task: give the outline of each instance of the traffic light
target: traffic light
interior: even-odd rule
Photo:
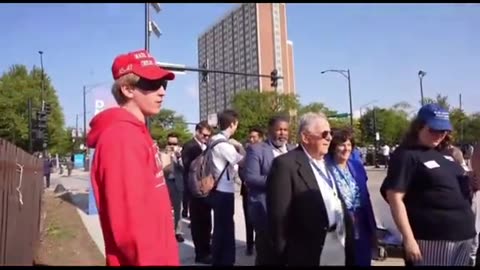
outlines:
[[[272,70],[270,75],[271,81],[271,87],[276,88],[278,85],[278,72],[275,68],[274,70]]]
[[[50,115],[51,111],[51,109],[50,104],[46,103],[44,105],[44,110],[47,115]]]
[[[38,129],[43,130],[45,130],[47,127],[47,115],[46,111],[40,111],[38,112],[37,113],[37,125]]]
[[[205,71],[206,70],[208,69],[208,58],[206,63],[205,61],[202,66],[202,69],[204,69],[204,71],[203,71],[201,72],[202,80],[203,83],[208,83],[208,73],[209,72]]]

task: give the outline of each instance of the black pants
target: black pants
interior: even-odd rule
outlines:
[[[270,236],[266,230],[262,230],[256,229],[255,232],[255,246],[256,252],[255,265],[257,266],[274,265],[278,265],[279,260],[275,254],[272,242]]]
[[[49,188],[50,186],[50,174],[48,174],[44,175],[44,176],[46,180],[46,188]]]
[[[212,219],[211,213],[212,209],[208,198],[199,198],[191,197],[189,202],[190,210],[190,214],[191,230],[192,238],[195,248],[195,254],[197,259],[205,258],[211,254],[211,247],[210,240],[211,242]]]
[[[191,195],[188,187],[188,183],[184,180],[184,189],[182,199],[182,217],[183,217],[187,218],[189,215],[189,206],[191,198]]]
[[[212,266],[233,266],[235,263],[235,239],[234,216],[234,193],[230,193],[218,191],[214,191],[211,195],[212,204],[214,212],[214,229],[212,243]]]
[[[248,211],[248,194],[244,194],[242,197],[242,203],[244,214],[246,229],[246,239],[247,249],[253,249],[254,241],[254,229],[252,223],[251,223]]]

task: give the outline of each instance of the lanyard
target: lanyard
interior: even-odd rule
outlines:
[[[349,181],[349,180],[343,172],[338,166],[338,165],[335,164],[334,166],[337,172],[339,173],[340,177],[342,177],[345,181]]]
[[[320,175],[330,187],[331,189],[335,191],[333,180],[330,177],[326,176],[328,175],[328,171],[327,170],[327,175],[318,167],[316,163],[312,160],[311,163]]]

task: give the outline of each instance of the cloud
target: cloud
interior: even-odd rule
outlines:
[[[197,86],[192,84],[192,85],[187,86],[185,90],[185,92],[187,95],[189,97],[193,99],[197,99],[198,97],[198,88]]]

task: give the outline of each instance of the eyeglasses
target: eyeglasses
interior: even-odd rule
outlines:
[[[212,135],[208,134],[202,133],[201,135],[205,138],[208,138]]]
[[[170,146],[176,146],[179,144],[177,143],[168,142],[167,145]]]
[[[308,133],[308,135],[316,139],[325,139],[332,136],[332,131],[328,130],[326,130],[319,134],[316,134]]]
[[[429,133],[434,134],[439,134],[437,135],[443,134],[441,135],[445,134],[449,132],[448,130],[435,130],[431,128],[428,128]]]
[[[140,89],[146,91],[156,91],[162,87],[165,91],[167,89],[168,81],[169,80],[149,80],[142,78],[140,78],[140,79],[135,86]]]

